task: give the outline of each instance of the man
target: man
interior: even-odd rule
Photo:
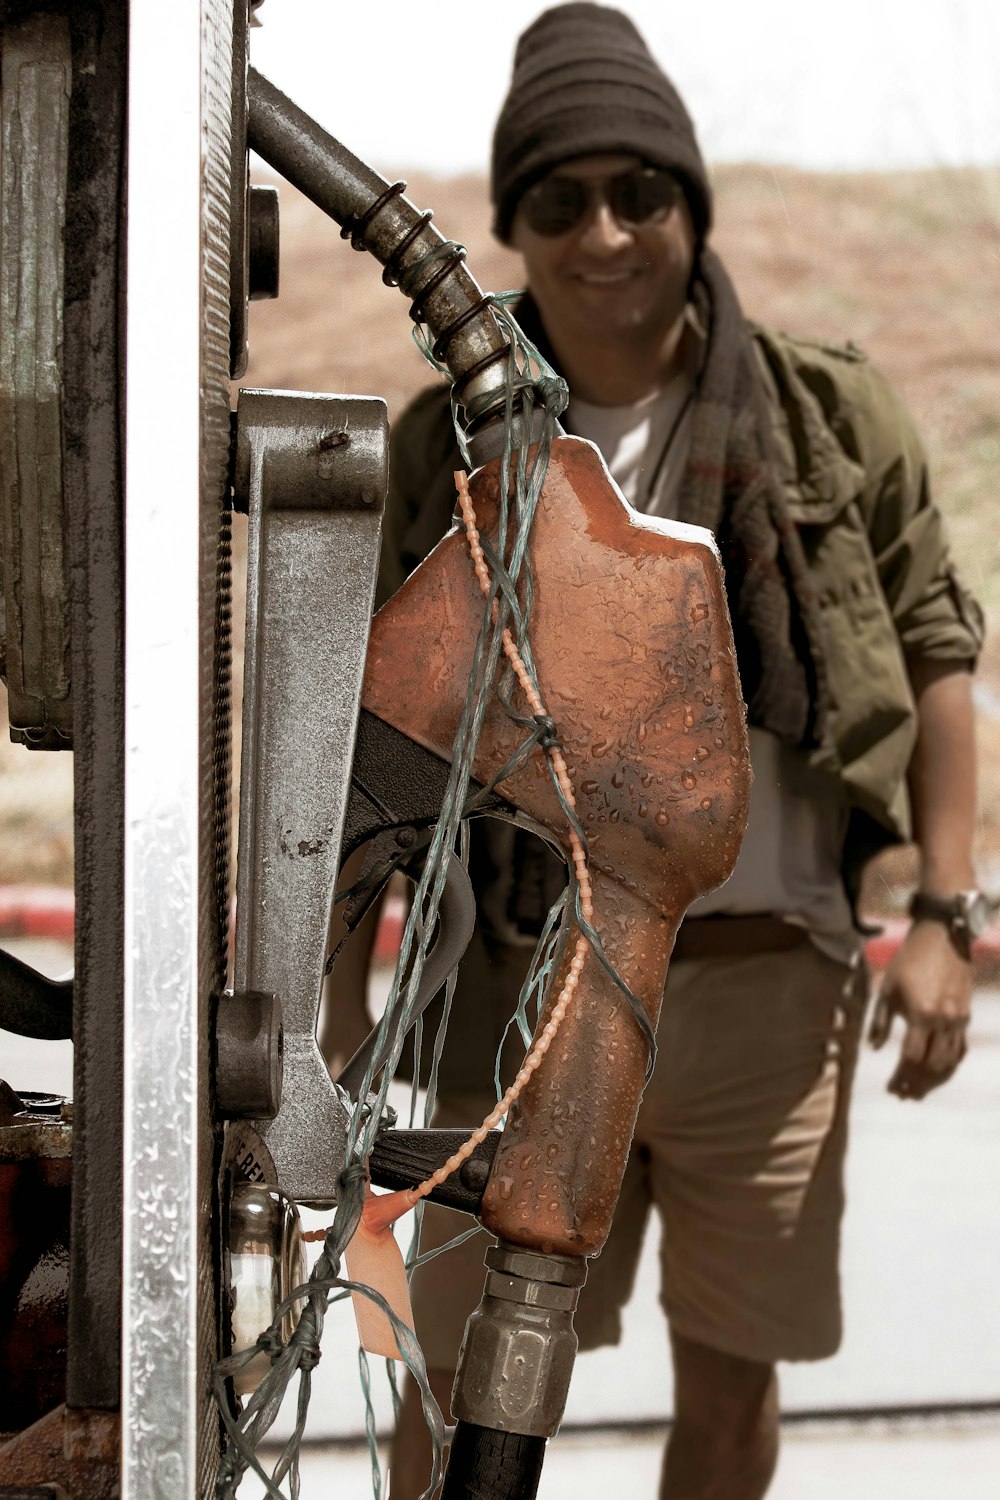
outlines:
[[[528,287],[517,317],[569,383],[568,429],[597,443],[628,501],[641,510],[713,527],[721,547],[750,731],[755,783],[745,844],[731,881],[693,908],[677,939],[659,1028],[659,1063],[644,1097],[612,1236],[591,1269],[577,1323],[583,1348],[616,1341],[650,1204],[664,1217],[663,1292],[675,1370],[675,1418],[660,1493],[671,1500],[756,1500],[767,1491],[777,1456],[777,1360],[825,1358],[840,1342],[838,1247],[847,1103],[861,1031],[866,985],[852,908],[862,859],[881,843],[914,835],[920,848],[923,905],[885,979],[871,1035],[880,1045],[897,1013],[906,1022],[901,1057],[889,1087],[902,1098],[921,1099],[960,1063],[969,1011],[974,773],[970,673],[981,639],[980,613],[954,578],[914,429],[898,398],[859,352],[808,343],[748,326],[724,269],[709,247],[712,193],[684,104],[625,15],[594,4],[564,4],[545,13],[522,35],[494,141],[492,184],[496,234],[523,255]],[[553,888],[552,869],[524,836],[503,828],[478,837],[473,860],[481,926],[460,978],[439,1088],[439,1124],[475,1125],[489,1107],[492,1061]],[[456,455],[445,389],[421,395],[395,427],[382,588],[385,598],[450,525]],[[483,1237],[428,1264],[414,1279],[415,1315],[435,1392],[446,1414],[460,1337],[483,1285]],[[393,1500],[419,1495],[429,1467],[413,1385],[405,1395],[392,1464]],[[429,1208],[424,1243],[440,1244],[465,1226],[455,1215]]]

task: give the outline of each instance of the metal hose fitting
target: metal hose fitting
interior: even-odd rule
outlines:
[[[547,1438],[557,1433],[565,1407],[578,1342],[573,1326],[573,1314],[587,1274],[587,1259],[531,1252],[503,1242],[488,1251],[485,1258],[488,1273],[481,1303],[466,1325],[452,1400],[453,1412],[457,1420],[485,1428]]]

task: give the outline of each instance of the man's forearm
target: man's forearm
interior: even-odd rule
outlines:
[[[909,772],[915,838],[921,857],[920,888],[927,893],[946,896],[974,887],[976,880],[972,852],[975,827],[976,797],[975,727],[971,688],[972,676],[966,663],[918,659],[907,663],[917,704],[918,736]]]

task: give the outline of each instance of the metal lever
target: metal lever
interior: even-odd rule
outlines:
[[[19,1035],[43,1039],[69,1039],[72,1035],[73,978],[60,981],[49,979],[6,951],[0,950],[0,1027]]]
[[[247,616],[234,997],[253,991],[279,996],[284,1022],[283,1094],[278,1114],[254,1126],[270,1152],[281,1188],[292,1200],[332,1202],[344,1157],[347,1111],[315,1041],[330,913],[338,868],[379,551],[380,523],[387,482],[387,423],[385,403],[375,398],[323,396],[244,390],[239,396],[236,480],[237,499],[245,501],[249,512]]]

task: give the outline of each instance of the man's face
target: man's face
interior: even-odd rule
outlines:
[[[524,256],[528,285],[537,302],[551,338],[589,336],[599,342],[655,342],[673,327],[686,305],[697,241],[684,195],[664,212],[638,224],[615,215],[609,202],[607,185],[612,179],[644,165],[636,155],[602,154],[574,159],[553,170],[544,183],[571,178],[588,189],[587,206],[577,222],[560,234],[545,234],[532,227],[525,199],[521,200],[513,222],[511,244]]]

